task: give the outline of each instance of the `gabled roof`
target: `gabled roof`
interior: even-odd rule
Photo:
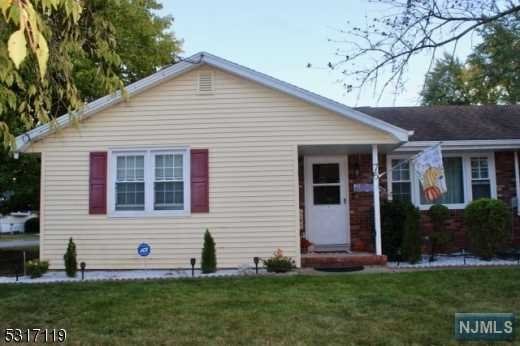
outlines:
[[[439,106],[417,107],[364,107],[356,109],[362,112],[397,126],[415,131],[410,141],[479,141],[520,139],[520,105],[488,105],[484,106]]]
[[[130,97],[136,95],[157,85],[178,76],[204,64],[217,68],[295,97],[307,102],[331,111],[348,118],[385,132],[391,135],[401,142],[406,142],[410,132],[380,119],[375,118],[342,104],[267,75],[205,52],[201,52],[192,56],[127,86],[126,91]],[[34,142],[43,138],[54,132],[58,128],[68,127],[71,121],[71,117],[68,113],[57,118],[57,125],[45,124],[40,126],[17,137],[16,142],[16,152],[23,152]],[[79,111],[75,115],[79,116],[80,120],[91,116],[124,100],[120,91],[96,100],[87,104]]]

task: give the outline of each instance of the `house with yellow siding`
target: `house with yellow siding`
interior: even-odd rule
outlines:
[[[41,156],[40,258],[49,261],[51,269],[63,269],[63,254],[70,236],[76,241],[78,260],[87,263],[90,269],[140,269],[144,262],[135,249],[144,241],[153,248],[146,260],[147,268],[186,268],[191,257],[199,258],[205,229],[209,229],[215,239],[219,268],[229,268],[253,264],[253,257],[267,258],[279,247],[300,266],[331,263],[329,252],[342,253],[345,263],[382,264],[386,262],[381,243],[380,198],[393,198],[393,189],[423,207],[411,166],[392,171],[394,161],[409,157],[436,140],[413,139],[421,125],[410,126],[402,110],[354,109],[219,57],[203,52],[181,61],[127,87],[128,98],[116,93],[91,102],[75,115],[63,115],[53,124],[42,125],[17,138],[17,152]],[[516,149],[520,147],[520,136],[508,138],[459,138],[455,136],[443,139],[443,149],[452,160],[455,174],[463,179],[461,192],[445,204],[453,206],[453,215],[472,198],[471,171],[477,161],[482,167],[482,187],[477,191],[496,198],[518,197],[518,166]],[[311,241],[317,253],[301,254],[301,238]],[[70,126],[74,116],[79,120],[80,126]]]

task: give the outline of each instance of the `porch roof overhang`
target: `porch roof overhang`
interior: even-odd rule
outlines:
[[[395,152],[401,153],[412,152],[418,152],[432,146],[440,143],[443,150],[448,151],[479,151],[508,150],[515,150],[520,149],[520,139],[498,139],[496,140],[458,140],[436,141],[411,141],[403,144],[395,149]]]
[[[334,155],[367,154],[371,154],[373,143],[368,143],[366,144],[320,144],[298,145],[298,154],[305,156],[316,156],[321,155],[323,156]],[[379,153],[390,153],[399,147],[400,143],[392,144],[385,143],[383,144],[377,144]]]

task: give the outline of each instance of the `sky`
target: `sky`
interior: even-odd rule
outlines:
[[[396,97],[391,91],[386,92],[380,100],[371,90],[367,90],[358,98],[358,92],[347,93],[338,81],[339,74],[325,67],[329,61],[333,60],[336,45],[328,41],[329,38],[340,38],[339,30],[346,28],[347,20],[352,24],[361,24],[365,22],[365,17],[381,16],[379,8],[365,0],[352,0],[334,1],[284,0],[242,1],[230,0],[210,1],[204,0],[192,1],[162,0],[164,8],[160,11],[161,15],[171,14],[175,19],[173,27],[176,37],[184,40],[182,57],[187,57],[200,51],[205,51],[267,74],[350,106],[408,106],[420,104],[419,95],[430,60],[428,56],[418,56],[410,66],[407,75],[406,90]],[[468,39],[458,44],[457,55],[463,59],[470,51],[472,42]],[[312,64],[314,68],[307,68],[308,63]]]

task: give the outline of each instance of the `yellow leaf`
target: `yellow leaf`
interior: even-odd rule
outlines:
[[[45,76],[47,65],[48,58],[49,54],[48,46],[45,37],[40,33],[42,32],[38,32],[37,41],[36,54],[39,66],[40,74],[41,79],[43,80]]]
[[[10,6],[11,6],[12,0],[0,0],[0,8],[3,13],[4,16],[6,16],[7,11]]]
[[[18,69],[21,63],[27,55],[26,39],[23,30],[19,30],[12,33],[8,41],[8,48],[9,56],[15,65],[16,68]]]

